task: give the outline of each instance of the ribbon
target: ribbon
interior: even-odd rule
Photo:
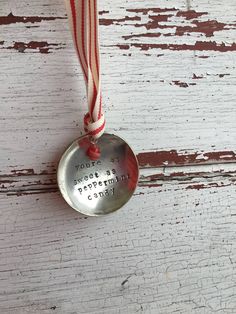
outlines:
[[[79,59],[83,73],[86,85],[88,106],[88,112],[84,118],[84,128],[86,133],[94,140],[98,139],[104,132],[105,128],[105,120],[102,108],[101,83],[100,74],[100,56],[99,51],[98,28],[99,22],[98,17],[97,0],[65,0],[66,7],[71,30],[75,46]]]

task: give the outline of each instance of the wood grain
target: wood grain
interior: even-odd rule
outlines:
[[[86,111],[85,87],[69,30],[63,0],[34,0],[8,1],[0,0],[0,102],[1,106],[0,133],[0,312],[4,314],[46,313],[71,314],[145,313],[158,314],[179,313],[183,314],[234,313],[236,308],[235,272],[236,254],[235,240],[236,128],[235,91],[236,5],[233,1],[205,0],[115,1],[107,0],[99,1],[102,72],[102,87],[108,132],[114,132],[128,141],[137,153],[141,171],[138,189],[126,207],[114,214],[98,218],[88,218],[79,215],[67,206],[58,192],[56,181],[56,170],[59,159],[67,145],[83,133],[82,126],[83,116]]]
[[[231,186],[199,190],[176,189],[175,183],[168,182],[164,193],[159,193],[159,187],[140,187],[133,199],[125,208],[113,215],[96,219],[81,217],[63,204],[58,193],[44,195],[13,197],[1,196],[1,284],[1,309],[3,313],[67,313],[133,313],[137,312],[152,313],[172,313],[176,311],[183,313],[213,313],[217,311],[233,313],[235,306],[235,216],[235,188]]]

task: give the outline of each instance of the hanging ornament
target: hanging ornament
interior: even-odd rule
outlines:
[[[95,216],[107,214],[113,212],[123,206],[130,198],[133,194],[137,185],[139,173],[138,164],[136,157],[129,145],[121,138],[112,134],[104,133],[105,129],[105,120],[102,103],[100,72],[100,63],[98,33],[98,12],[96,0],[65,0],[68,17],[76,49],[84,76],[87,92],[88,112],[84,118],[84,127],[86,134],[73,142],[64,153],[59,163],[57,174],[58,185],[62,195],[68,204],[73,208],[79,212],[89,216]]]

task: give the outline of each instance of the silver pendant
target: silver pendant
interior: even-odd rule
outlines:
[[[90,216],[97,216],[107,214],[115,211],[124,205],[130,198],[134,192],[138,182],[139,173],[138,162],[134,153],[126,142],[119,137],[112,134],[104,133],[98,140],[97,144],[101,151],[101,155],[99,159],[92,162],[86,154],[88,148],[91,143],[87,135],[81,137],[73,142],[64,153],[59,163],[57,174],[58,185],[62,195],[68,204],[80,213]]]

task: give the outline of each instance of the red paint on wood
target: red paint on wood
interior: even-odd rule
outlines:
[[[104,11],[99,11],[99,15],[101,15],[109,13],[109,11],[103,10]]]
[[[164,34],[162,34],[158,32],[159,33],[150,33],[138,34],[126,35],[121,37],[125,39],[125,40],[133,38],[143,37],[156,38],[157,38],[163,35]]]
[[[202,189],[213,188],[213,187],[218,188],[229,186],[233,184],[233,185],[236,183],[229,183],[225,184],[222,182],[221,184],[217,183],[200,184],[195,184],[189,185],[185,188],[187,189],[200,190]]]
[[[162,10],[162,9],[157,8],[155,9],[148,9],[128,10],[131,12],[141,13],[145,15],[149,12],[157,13],[161,13],[161,14],[149,15],[149,20],[145,23],[139,24],[135,24],[135,27],[146,27],[146,29],[169,28],[175,28],[175,33],[170,35],[181,36],[185,34],[194,33],[199,33],[203,34],[207,37],[213,36],[214,32],[218,31],[222,31],[224,29],[235,28],[235,24],[228,24],[214,20],[199,21],[196,19],[203,15],[207,15],[207,12],[198,12],[194,10],[183,11],[179,11],[171,9],[166,9]],[[177,25],[163,24],[163,22],[167,22],[173,16],[180,18],[182,18],[186,21],[188,21],[188,24],[184,26]],[[162,14],[162,12],[172,11],[172,14]],[[164,33],[163,36],[167,36]],[[189,25],[190,19],[191,21]],[[145,34],[142,35],[145,36]]]
[[[126,16],[126,17],[118,19],[109,19],[103,18],[99,19],[99,24],[102,25],[107,26],[115,24],[119,24],[122,23],[122,24],[128,21],[140,21],[141,19],[141,17],[136,16],[132,17]]]
[[[164,185],[162,184],[156,184],[152,183],[154,184],[150,183],[152,184],[148,183],[150,184],[141,183],[137,186],[144,187],[152,188],[155,187],[161,187]]]
[[[17,190],[13,191],[15,190],[10,191],[7,193],[5,194],[8,196],[17,196],[32,195],[48,193],[53,193],[58,192],[58,188],[46,188],[44,189],[27,190]]]
[[[53,47],[57,47],[57,49],[61,49],[62,48],[61,45],[52,43],[49,43],[45,41],[40,42],[36,41],[30,41],[29,43],[21,42],[14,42],[13,46],[9,46],[4,49],[11,49],[16,50],[19,52],[23,53],[28,49],[32,50],[36,50],[37,52],[46,54],[51,52],[49,50]]]
[[[204,15],[205,15],[209,14],[206,12],[198,12],[194,10],[188,10],[186,11],[178,11],[176,15],[176,16],[180,17],[184,17],[187,20],[189,20],[200,17]]]
[[[171,81],[175,84],[173,85],[177,85],[177,86],[185,88],[189,86],[186,82],[182,82],[178,80],[173,80],[175,81]]]
[[[176,51],[174,50],[181,51],[187,50],[196,51],[214,51],[223,52],[236,51],[236,43],[234,43],[227,45],[224,43],[218,43],[210,41],[198,41],[193,44],[194,45],[188,44],[161,44],[141,43],[143,44],[137,43],[132,43],[128,45],[116,45],[118,47],[123,50],[123,46],[125,46],[127,51],[130,47],[134,47],[138,48],[143,51],[147,51],[151,49],[171,50]]]
[[[176,26],[176,28],[175,35],[179,36],[183,36],[185,34],[195,33],[199,33],[203,34],[207,37],[209,37],[213,36],[215,32],[224,30],[227,25],[227,24],[219,22],[215,20],[201,21],[194,20],[193,22],[192,20],[193,27],[192,25],[180,26]]]
[[[160,34],[159,32],[155,33],[147,33],[127,35],[123,36],[125,40],[136,37],[154,37],[179,36],[188,35],[192,33],[198,33],[207,37],[214,36],[214,33],[219,31],[231,29],[236,27],[236,24],[228,24],[215,20],[211,20],[199,21],[198,18],[209,13],[205,12],[198,12],[194,10],[183,11],[172,8],[144,8],[140,9],[131,9],[126,11],[131,12],[143,15],[148,15],[148,20],[144,19],[145,23],[137,23],[132,26],[137,28],[144,27],[148,30],[153,29],[173,29],[173,33],[166,33]],[[165,23],[170,21],[172,17],[175,17],[175,21],[179,19],[180,24],[187,22],[185,25]],[[112,20],[108,20],[106,25],[114,24]],[[123,21],[123,19],[116,19],[116,24]],[[141,16],[129,17],[134,20]],[[144,21],[140,18],[139,20]]]
[[[130,49],[130,45],[126,44],[128,45],[124,44],[119,44],[121,45],[117,45],[120,49],[125,50],[129,50]]]
[[[37,16],[15,16],[11,13],[7,16],[0,16],[0,25],[6,25],[18,23],[38,23],[42,21],[50,21],[58,19],[66,19],[66,17],[58,17],[49,16],[51,17],[41,16],[43,17]]]
[[[145,15],[148,15],[146,14],[150,12],[157,13],[161,13],[173,11],[177,11],[177,9],[175,8],[140,8],[138,9],[127,9],[126,11],[128,12],[141,13]]]
[[[225,76],[229,76],[231,74],[228,73],[224,73],[226,74],[218,74],[219,77],[222,78]]]
[[[192,78],[193,79],[202,79],[204,76],[203,75],[197,76],[194,72]]]
[[[173,16],[173,14],[169,14],[167,15],[149,15],[150,21],[145,24],[141,24],[139,25],[137,24],[135,25],[136,27],[145,26],[147,30],[152,29],[163,28],[162,25],[158,24],[161,22],[165,22],[168,21],[169,18]]]
[[[163,22],[167,22],[169,18],[175,16],[173,15],[157,15],[155,16],[149,16],[150,20],[148,22],[139,24],[137,22],[134,26],[137,28],[144,27],[148,30],[153,29],[161,29],[172,28],[176,28],[176,26],[174,25],[169,25],[163,24]],[[170,36],[168,33],[166,36]],[[165,36],[165,34],[162,35]],[[161,24],[159,23],[162,22]]]
[[[2,174],[0,175],[0,179],[4,179],[10,177],[30,176],[40,175],[45,175],[49,176],[50,175],[54,175],[56,172],[57,167],[56,166],[54,163],[42,163],[42,165],[49,169],[42,170],[39,172],[38,172],[31,168],[17,169],[18,166],[9,166],[9,167],[14,169],[9,172],[11,173],[6,174]]]
[[[219,170],[221,171],[204,171],[186,172],[182,171],[178,172],[172,172],[167,174],[163,171],[152,175],[144,176],[141,177],[141,181],[148,182],[154,182],[158,180],[165,181],[171,181],[175,180],[180,181],[184,181],[184,184],[186,181],[190,181],[195,178],[201,179],[212,178],[212,176],[217,177],[222,176],[220,177],[228,178],[233,182],[235,182],[236,178],[236,171],[232,171],[226,172],[228,171]]]
[[[231,162],[236,162],[236,153],[232,151],[211,152],[203,153],[198,152],[190,154],[182,154],[174,149],[170,151],[148,152],[141,153],[137,155],[138,160],[141,167],[149,167],[172,166],[188,165],[201,164],[222,163]]]

